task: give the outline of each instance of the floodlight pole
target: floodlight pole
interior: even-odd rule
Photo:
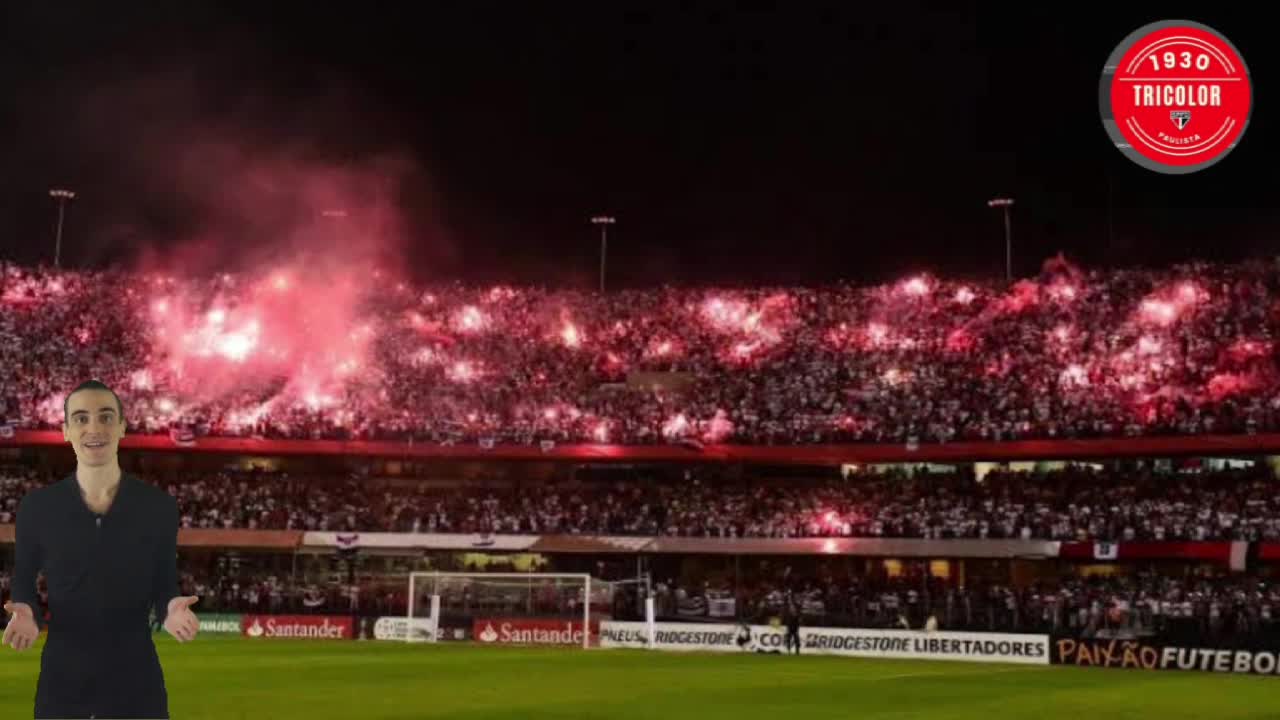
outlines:
[[[591,217],[591,223],[600,226],[601,230],[600,273],[600,292],[602,296],[605,291],[605,286],[607,247],[607,235],[608,227],[616,223],[616,218],[604,215]]]
[[[1012,277],[1011,264],[1011,231],[1010,208],[1014,203],[1013,198],[995,198],[988,201],[988,207],[998,207],[1003,208],[1005,229],[1006,261],[1006,282],[1011,282]]]
[[[60,188],[49,189],[49,195],[58,200],[58,219],[55,242],[55,268],[60,268],[60,259],[62,234],[64,222],[65,208],[67,201],[74,199],[77,195],[73,191]]]

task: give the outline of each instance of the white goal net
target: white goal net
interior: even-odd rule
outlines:
[[[589,648],[598,642],[599,622],[620,616],[624,619],[642,620],[650,603],[647,580],[603,581],[585,574],[529,573],[473,573],[415,572],[409,576],[408,629],[404,636],[408,642],[432,642],[466,638],[485,643],[571,645]]]

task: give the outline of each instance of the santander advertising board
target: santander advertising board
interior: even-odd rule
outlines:
[[[473,626],[473,639],[483,644],[569,645],[582,645],[585,640],[582,621],[543,619],[500,618],[475,619]],[[598,633],[598,623],[592,622],[590,627],[593,636]]]
[[[252,638],[352,639],[353,635],[353,626],[351,617],[292,615],[243,615],[242,620],[243,635]]]

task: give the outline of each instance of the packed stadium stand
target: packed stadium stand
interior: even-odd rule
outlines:
[[[745,444],[916,442],[1254,433],[1280,429],[1280,380],[1275,363],[1277,275],[1266,262],[1231,265],[1194,264],[1159,270],[1081,270],[1054,258],[1038,277],[1006,287],[918,276],[891,285],[736,289],[660,289],[599,294],[533,288],[413,287],[352,273],[359,287],[313,323],[295,322],[300,294],[309,308],[318,298],[296,287],[300,279],[273,275],[188,278],[118,272],[73,272],[6,265],[0,275],[0,364],[13,370],[0,379],[0,403],[13,428],[57,428],[62,393],[89,375],[129,394],[128,418],[135,433],[165,433],[177,425],[194,435],[382,439],[448,444],[461,442],[654,444],[677,440]]]

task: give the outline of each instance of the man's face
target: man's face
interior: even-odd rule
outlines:
[[[68,401],[68,413],[64,430],[64,439],[72,444],[80,464],[86,466],[104,466],[116,462],[119,441],[124,435],[125,427],[123,418],[118,413],[115,399],[111,393],[103,390],[83,390],[73,394]]]

